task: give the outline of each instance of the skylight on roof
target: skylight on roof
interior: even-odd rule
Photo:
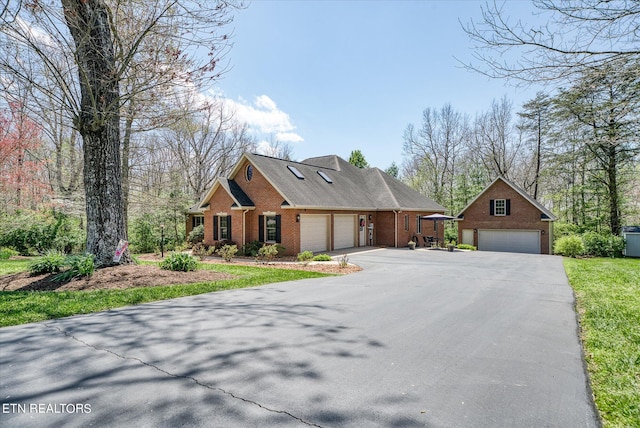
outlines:
[[[299,170],[294,166],[288,165],[287,168],[299,179],[303,179],[305,178]]]
[[[320,171],[318,169],[317,173],[328,183],[333,183],[332,179],[325,173],[326,172]]]

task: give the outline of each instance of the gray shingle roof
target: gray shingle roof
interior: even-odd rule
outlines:
[[[234,180],[232,180],[225,178],[219,178],[220,185],[225,189],[234,200],[234,205],[241,207],[251,207],[255,206],[253,202],[249,197]]]
[[[255,154],[245,154],[245,156],[283,196],[290,207],[325,209],[409,210],[436,212],[444,212],[445,208],[377,168],[359,169],[336,155],[310,158],[300,162],[296,162]],[[305,179],[297,178],[287,166],[294,166]],[[333,182],[329,184],[318,172],[324,172]]]

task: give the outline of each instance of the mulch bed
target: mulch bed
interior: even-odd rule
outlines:
[[[0,276],[0,291],[69,291],[111,289],[123,289],[141,287],[150,287],[168,285],[218,281],[232,279],[233,275],[204,269],[190,272],[177,272],[161,269],[157,266],[147,265],[122,265],[98,269],[88,278],[78,278],[63,282],[55,281],[55,274],[33,275],[28,272]],[[352,265],[342,268],[335,262],[312,262],[306,265],[289,260],[280,259],[269,264],[259,264],[249,258],[236,258],[230,264],[258,267],[291,269],[312,271],[336,274],[347,274],[361,270],[359,266]],[[215,257],[205,258],[204,263],[216,263],[227,264],[222,258]],[[161,257],[153,255],[145,255],[139,259],[158,261]]]

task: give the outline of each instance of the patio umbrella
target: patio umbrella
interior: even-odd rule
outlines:
[[[442,214],[433,214],[426,216],[422,216],[421,219],[426,220],[435,220],[433,221],[440,220],[456,220],[456,217],[446,215]]]
[[[437,214],[433,214],[421,217],[421,220],[433,220],[434,222],[434,228],[437,235],[437,222],[438,220],[442,220],[444,225],[444,220],[452,220],[457,221],[457,217],[450,216],[443,214],[435,213]]]

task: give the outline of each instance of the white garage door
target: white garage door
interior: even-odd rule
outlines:
[[[540,254],[540,233],[536,230],[478,230],[478,249],[484,251],[493,251],[523,253],[531,253]]]
[[[328,249],[328,245],[329,215],[306,215],[302,214],[300,220],[300,235],[301,251],[310,251],[314,252],[325,251]]]
[[[356,215],[334,215],[334,249],[353,248],[355,245]]]

